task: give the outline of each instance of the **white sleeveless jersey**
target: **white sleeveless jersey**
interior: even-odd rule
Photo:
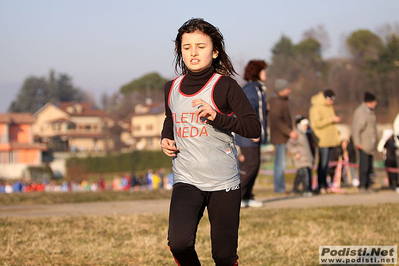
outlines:
[[[213,98],[213,91],[216,84],[222,75],[214,74],[203,88],[193,95],[186,95],[179,90],[184,76],[181,76],[175,79],[169,94],[168,104],[172,113],[174,130],[174,138],[179,151],[173,161],[174,182],[191,184],[204,191],[215,191],[233,188],[237,188],[240,183],[239,168],[237,157],[237,152],[233,136],[230,131],[217,129],[206,123],[206,120],[202,121],[194,114],[198,107],[192,107],[192,101],[196,99],[202,99],[216,110],[220,112],[214,103]]]

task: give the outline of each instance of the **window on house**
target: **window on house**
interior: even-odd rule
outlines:
[[[152,130],[153,129],[153,125],[152,124],[148,124],[150,125],[147,125],[146,129],[148,130]]]
[[[151,147],[153,145],[153,141],[152,138],[148,138],[147,141],[148,147]]]
[[[9,163],[14,163],[14,152],[13,151],[9,151]]]
[[[68,123],[67,129],[71,130],[72,129],[76,129],[76,124],[72,123]]]
[[[6,163],[5,158],[5,153],[6,152],[2,151],[0,153],[0,163]]]
[[[7,143],[6,136],[5,134],[0,134],[0,143]]]

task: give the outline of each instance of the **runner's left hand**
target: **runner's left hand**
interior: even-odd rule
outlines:
[[[216,115],[216,110],[215,110],[207,103],[201,99],[197,99],[192,101],[192,106],[194,107],[199,106],[195,113],[198,117],[203,117],[210,121],[212,121],[215,119]]]

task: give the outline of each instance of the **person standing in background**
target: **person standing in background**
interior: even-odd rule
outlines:
[[[374,110],[378,103],[375,96],[372,93],[366,92],[364,98],[364,102],[358,106],[354,113],[352,125],[352,135],[355,147],[359,150],[359,182],[360,180],[359,188],[362,193],[370,190],[371,182],[370,176],[373,168],[373,155],[376,151],[378,138],[377,133],[376,118]]]
[[[399,174],[391,170],[398,167],[397,160],[397,152],[399,145],[399,141],[398,136],[393,135],[393,130],[387,129],[383,131],[383,135],[377,147],[378,151],[383,153],[384,157],[384,162],[386,169],[388,179],[389,183],[389,189],[394,189],[399,194]],[[388,135],[390,136],[385,136]]]
[[[348,175],[350,175],[351,182],[347,185],[354,186],[358,186],[359,182],[358,176],[356,174],[356,166],[357,158],[356,149],[353,143],[353,139],[351,135],[348,142],[348,144],[347,148],[349,164]]]
[[[327,176],[330,160],[333,148],[340,145],[339,135],[337,125],[341,120],[340,116],[336,116],[333,106],[335,99],[335,94],[330,88],[311,97],[311,106],[309,112],[309,118],[311,127],[317,144],[319,157],[317,173],[318,177],[318,184],[317,193],[325,194],[328,191]]]
[[[266,73],[267,63],[262,60],[250,60],[245,68],[244,79],[248,82],[243,86],[243,90],[250,102],[261,123],[261,134],[260,138],[252,139],[243,137],[236,133],[236,143],[239,147],[241,152],[239,156],[240,166],[241,192],[241,207],[262,207],[263,203],[254,199],[253,188],[255,181],[259,171],[261,160],[260,147],[267,143],[267,118],[266,91],[266,87],[264,83],[266,80]]]
[[[297,115],[295,121],[296,127],[296,131],[299,137],[295,140],[290,138],[287,143],[287,147],[293,156],[295,166],[297,170],[296,175],[294,182],[294,186],[292,192],[294,194],[299,194],[298,187],[302,182],[302,195],[307,197],[312,196],[311,187],[311,169],[313,166],[314,159],[313,156],[308,138],[306,134],[309,124],[309,120],[304,117],[300,115]]]
[[[269,112],[270,128],[270,141],[275,147],[274,177],[274,191],[277,193],[285,193],[285,186],[284,171],[286,167],[286,153],[287,149],[286,144],[289,138],[296,140],[298,136],[293,129],[288,97],[291,92],[290,84],[287,80],[281,79],[277,79],[275,82],[275,90],[276,94],[269,100],[270,108]]]
[[[395,118],[393,124],[393,134],[399,138],[399,113],[398,113]]]

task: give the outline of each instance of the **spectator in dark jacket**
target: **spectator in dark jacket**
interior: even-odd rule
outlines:
[[[289,138],[297,139],[298,135],[293,129],[289,105],[288,97],[291,92],[289,81],[282,79],[277,79],[275,82],[275,90],[277,94],[269,100],[270,106],[269,116],[270,124],[270,142],[275,145],[274,181],[274,191],[277,193],[285,193],[285,186],[284,171],[286,167],[286,151],[287,149],[286,144]]]
[[[264,83],[266,80],[266,73],[267,63],[262,60],[251,60],[245,68],[244,79],[248,82],[242,87],[245,93],[256,113],[258,118],[261,123],[261,137],[256,139],[244,138],[237,134],[236,135],[236,143],[240,148],[241,153],[239,158],[240,160],[241,197],[241,207],[262,207],[264,203],[254,200],[253,188],[259,169],[261,161],[260,150],[260,146],[267,143],[267,133],[266,129],[267,123],[266,114],[267,116],[266,95],[266,87]]]

